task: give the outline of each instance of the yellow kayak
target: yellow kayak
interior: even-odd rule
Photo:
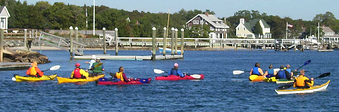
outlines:
[[[61,77],[57,77],[57,79],[60,85],[61,82],[62,83],[67,83],[82,82],[87,82],[96,81],[100,78],[104,77],[106,75],[99,75],[97,76],[92,77],[88,77],[85,79],[77,79],[67,78]]]
[[[268,82],[276,82],[278,80],[274,77],[266,78],[266,76],[263,80],[263,81]]]
[[[55,75],[44,75],[41,77],[36,77],[22,76],[16,75],[11,79],[14,81],[18,82],[22,82],[26,81],[31,82],[41,81],[48,80],[55,80],[55,79],[57,76],[57,74],[53,74]]]

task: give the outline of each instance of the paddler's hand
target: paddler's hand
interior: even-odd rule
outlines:
[[[311,81],[315,80],[313,79],[315,78],[311,78]]]

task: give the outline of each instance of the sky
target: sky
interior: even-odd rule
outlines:
[[[294,20],[299,19],[307,20],[311,20],[318,14],[324,14],[328,11],[334,14],[336,18],[339,17],[339,8],[336,7],[339,3],[339,0],[95,0],[95,6],[103,5],[111,8],[122,9],[127,11],[131,11],[135,10],[154,13],[163,12],[167,13],[170,9],[170,13],[178,12],[179,10],[183,9],[187,11],[196,9],[204,11],[208,9],[215,12],[217,17],[229,17],[234,15],[237,11],[244,10],[256,10],[261,13],[265,13],[268,15],[272,15],[282,17],[280,18],[289,17]],[[63,2],[66,4],[71,4],[81,6],[85,4],[89,6],[93,4],[93,0],[25,0],[30,4],[34,4],[39,1],[48,1],[51,5],[55,2]]]

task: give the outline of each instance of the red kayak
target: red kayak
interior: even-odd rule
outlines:
[[[143,84],[150,83],[152,78],[144,79],[136,79],[129,82],[120,81],[119,79],[119,81],[115,80],[109,80],[106,78],[100,78],[97,84],[100,85],[138,85]]]
[[[173,80],[171,81],[180,80],[200,80],[204,79],[204,75],[202,74],[193,74],[191,75],[186,75],[185,77],[175,76],[177,75],[162,76],[155,77],[155,80]]]

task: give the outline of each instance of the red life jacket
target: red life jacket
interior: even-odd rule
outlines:
[[[78,68],[74,69],[73,79],[74,78],[82,78],[82,75],[80,73],[80,68]]]

